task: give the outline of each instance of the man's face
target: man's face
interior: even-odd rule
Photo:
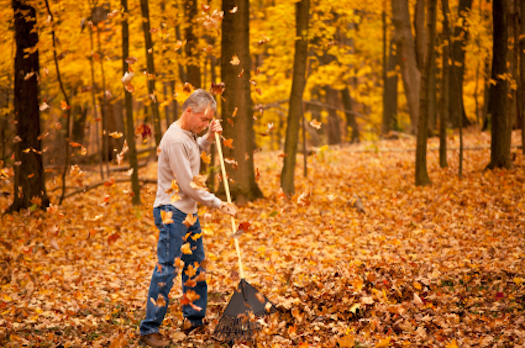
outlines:
[[[192,110],[189,118],[190,122],[190,130],[194,133],[198,134],[202,132],[209,127],[210,123],[214,116],[215,111],[207,109],[202,112],[195,112]]]

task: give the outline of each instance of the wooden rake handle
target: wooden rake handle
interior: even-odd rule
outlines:
[[[218,133],[215,133],[215,137],[217,149],[219,155],[220,161],[223,180],[227,199],[227,203],[231,203],[231,197],[229,187],[228,180],[225,168],[223,155],[220,141],[220,137]],[[244,275],[241,255],[239,243],[238,238],[234,238],[235,247],[238,258],[239,273],[241,278],[244,279]],[[235,219],[232,215],[231,220],[232,236],[236,231],[236,226]]]

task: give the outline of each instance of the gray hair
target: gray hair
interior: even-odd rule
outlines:
[[[209,107],[211,111],[215,112],[217,108],[217,104],[213,96],[209,93],[203,89],[196,89],[184,102],[182,106],[183,113],[190,106],[194,112],[198,113],[203,112]]]

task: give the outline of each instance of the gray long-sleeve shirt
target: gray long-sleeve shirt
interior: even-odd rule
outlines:
[[[154,207],[170,204],[187,214],[197,212],[197,202],[207,206],[219,208],[222,201],[213,194],[209,192],[192,188],[190,184],[194,176],[199,175],[200,163],[200,155],[202,151],[209,151],[210,145],[205,136],[197,138],[195,134],[179,127],[176,123],[172,123],[162,138],[159,146],[160,150],[158,157],[158,187]],[[171,187],[172,179],[176,179],[179,187],[179,192],[180,200],[171,203],[171,198],[174,193],[166,193]]]

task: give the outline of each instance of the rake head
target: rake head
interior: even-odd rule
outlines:
[[[263,295],[260,293],[244,279],[241,279],[237,289],[227,306],[214,331],[213,336],[216,340],[229,344],[233,344],[237,341],[246,342],[253,341],[253,337],[256,331],[260,330],[260,324],[256,321],[250,319],[250,316],[260,318],[271,314],[277,312],[277,308]]]

